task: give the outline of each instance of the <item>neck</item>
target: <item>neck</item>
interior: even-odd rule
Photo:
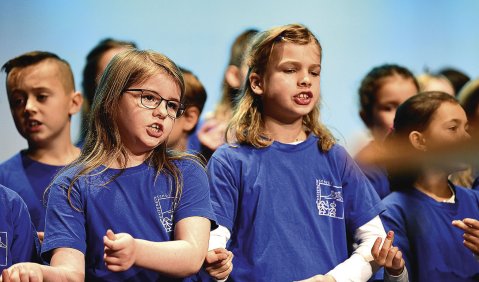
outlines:
[[[188,136],[186,135],[184,136],[183,136],[178,140],[176,144],[174,144],[173,149],[177,151],[184,152],[187,150],[188,138]]]
[[[113,168],[117,169],[133,167],[137,166],[143,163],[148,158],[149,154],[149,152],[144,153],[146,152],[135,153],[131,151],[127,148],[125,148],[127,152],[127,158],[125,166],[123,166],[121,161],[119,159],[111,161],[110,167]]]
[[[266,132],[270,138],[281,143],[291,143],[305,140],[308,137],[302,125],[302,118],[290,123],[285,123],[270,117],[264,115],[264,124]]]
[[[453,195],[451,189],[449,188],[448,177],[447,173],[440,171],[428,170],[423,173],[418,179],[415,183],[415,187],[420,191],[426,194],[431,197],[437,201],[441,201],[449,199]]]
[[[50,142],[45,142],[45,144],[34,144],[31,142],[29,142],[29,147],[26,153],[27,156],[32,159],[39,162],[51,165],[64,166],[72,162],[79,157],[80,153],[80,149],[73,145],[68,131],[68,135],[63,138],[58,138]]]

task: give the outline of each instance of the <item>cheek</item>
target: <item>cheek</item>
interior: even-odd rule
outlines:
[[[374,112],[373,113],[373,122],[375,127],[380,127],[388,130],[389,129],[393,126],[394,121],[395,111],[391,111],[379,110]]]
[[[174,125],[176,129],[175,121],[172,119],[168,117],[166,119],[165,117],[163,124],[164,130],[167,134],[171,134],[173,130]]]

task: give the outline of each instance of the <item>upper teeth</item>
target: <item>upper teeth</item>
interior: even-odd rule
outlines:
[[[30,126],[35,126],[39,124],[39,122],[35,121],[31,121],[30,124]]]
[[[305,98],[309,98],[309,95],[304,93],[302,93],[298,95],[298,97],[304,99]]]
[[[159,129],[159,125],[155,124],[151,126],[152,128]]]

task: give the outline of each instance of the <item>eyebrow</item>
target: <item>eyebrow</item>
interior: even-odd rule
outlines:
[[[176,98],[172,97],[170,97],[164,98],[161,94],[156,91],[148,89],[143,89],[144,91],[148,91],[154,93],[156,95],[157,95],[163,99],[170,101],[173,101],[180,102],[180,100]]]
[[[304,65],[300,62],[295,60],[286,60],[285,61],[281,61],[277,64],[279,65],[288,64],[300,65]],[[313,64],[309,65],[309,67],[320,67],[321,69],[321,64]]]

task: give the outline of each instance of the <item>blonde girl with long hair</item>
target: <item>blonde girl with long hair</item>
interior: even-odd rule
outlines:
[[[247,60],[249,70],[245,87],[227,132],[228,143],[217,150],[209,161],[208,168],[213,206],[220,227],[212,232],[212,240],[220,242],[234,253],[233,270],[230,275],[233,281],[293,281],[305,279],[309,281],[365,281],[371,277],[373,271],[371,249],[377,237],[385,237],[385,232],[378,216],[383,210],[377,194],[351,158],[341,146],[337,145],[331,133],[319,120],[320,82],[322,48],[316,37],[303,25],[293,24],[270,29],[259,34],[253,41]],[[349,257],[348,239],[359,245]]]
[[[42,248],[42,255],[51,265],[22,264],[13,266],[4,275],[4,280],[25,275],[41,280],[96,281],[178,281],[199,271],[206,257],[211,221],[214,217],[212,210],[206,172],[196,158],[166,150],[166,142],[175,121],[183,112],[184,84],[181,72],[171,60],[158,52],[130,49],[115,56],[107,67],[99,83],[92,107],[89,123],[89,129],[82,152],[78,160],[61,172],[50,186],[47,210],[46,235]]]

